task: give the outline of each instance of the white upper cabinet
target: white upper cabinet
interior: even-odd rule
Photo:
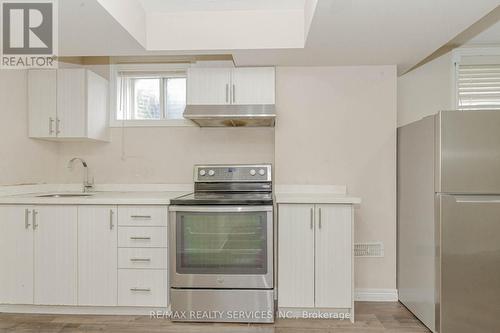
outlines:
[[[67,138],[72,138],[85,137],[87,126],[83,126],[86,124],[86,115],[85,111],[86,105],[85,95],[86,85],[86,74],[85,70],[79,69],[62,69],[57,71],[57,131],[58,137]]]
[[[263,104],[275,104],[275,70],[271,67],[248,68],[237,68],[233,69],[232,84],[232,104],[242,105]]]
[[[230,104],[231,68],[190,68],[188,71],[188,85],[187,98],[188,104],[195,105],[215,105]]]
[[[230,104],[241,105],[275,104],[275,69],[271,67],[243,68],[213,68],[193,67],[188,70],[188,89],[187,96],[188,104],[193,105],[226,105]]]
[[[33,304],[33,237],[31,209],[23,206],[0,206],[0,265],[1,269],[0,280],[0,303],[5,304]]]
[[[37,138],[56,138],[57,100],[57,72],[54,70],[30,70],[28,73],[28,98],[29,116],[29,136]]]
[[[107,123],[108,115],[108,81],[90,70],[76,68],[70,69],[46,70],[29,70],[28,75],[29,119],[29,136],[33,138],[68,140],[99,140],[104,141],[108,139],[108,127]]]
[[[117,229],[117,209],[113,206],[79,206],[78,211],[78,305],[110,306],[117,305]]]

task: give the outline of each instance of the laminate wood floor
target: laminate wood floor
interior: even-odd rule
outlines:
[[[347,320],[319,319],[278,319],[275,324],[241,324],[197,323],[173,323],[166,319],[151,319],[147,316],[106,316],[84,315],[46,315],[12,314],[0,313],[0,332],[62,332],[87,333],[102,332],[125,333],[139,332],[186,333],[320,333],[420,333],[430,333],[405,307],[398,303],[356,302],[356,321],[353,325]]]

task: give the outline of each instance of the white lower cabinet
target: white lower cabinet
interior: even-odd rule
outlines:
[[[121,227],[120,225],[118,233],[118,244],[121,249],[123,247],[128,248],[165,248],[166,246],[167,238],[166,227]]]
[[[78,212],[78,305],[117,306],[117,208],[114,206],[79,206]]]
[[[0,267],[2,267],[0,275],[0,303],[5,304],[33,304],[33,235],[31,213],[31,207],[27,206],[0,206]]]
[[[14,205],[0,205],[0,305],[7,305],[81,306],[112,307],[164,307],[168,306],[167,247],[167,206],[145,206],[37,205],[30,206]],[[64,307],[51,310],[64,313]],[[124,226],[120,228],[120,213]],[[40,311],[37,307],[34,312]]]
[[[32,218],[34,234],[34,304],[49,305],[77,305],[78,287],[77,281],[78,275],[77,228],[77,206],[35,206],[32,211]]]
[[[161,206],[120,206],[118,212],[118,306],[133,306],[164,307],[168,306],[167,251],[167,207]]]
[[[127,306],[158,306],[163,307],[167,306],[168,293],[166,270],[132,269],[120,269],[118,273],[118,283],[119,287],[118,296],[118,305]]]
[[[278,296],[279,306],[286,307],[314,307],[314,238],[315,234],[314,227],[314,205],[296,204],[298,205],[279,205],[279,215],[278,250],[279,256],[278,265]]]
[[[118,251],[118,267],[121,269],[167,269],[167,252],[165,248],[120,248]]]
[[[315,307],[326,308],[350,308],[352,304],[352,264],[353,253],[352,230],[352,209],[350,205],[316,205],[317,226],[316,230],[315,249]]]
[[[352,206],[341,204],[278,204],[278,304],[280,308],[313,309],[325,309],[346,310],[352,314],[353,306],[353,255]]]

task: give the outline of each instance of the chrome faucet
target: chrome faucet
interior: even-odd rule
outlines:
[[[68,163],[68,169],[73,169],[73,162],[78,161],[76,160],[80,161],[84,169],[83,190],[83,192],[89,192],[93,190],[94,184],[94,179],[90,180],[89,175],[88,166],[86,162],[86,161],[81,158],[77,157],[71,159]]]

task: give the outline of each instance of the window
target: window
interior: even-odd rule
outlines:
[[[458,69],[458,80],[457,84],[458,94],[458,108],[461,110],[489,110],[493,109],[500,110],[500,64],[498,65],[461,65]]]
[[[500,110],[500,50],[492,48],[493,49],[466,49],[464,50],[458,49],[455,56],[456,105],[458,110]]]
[[[111,126],[178,126],[191,125],[190,121],[183,119],[183,113],[186,105],[187,85],[186,68],[182,68],[163,65],[146,64],[140,65],[117,65],[112,73],[113,83],[112,89],[114,104],[112,108]]]

